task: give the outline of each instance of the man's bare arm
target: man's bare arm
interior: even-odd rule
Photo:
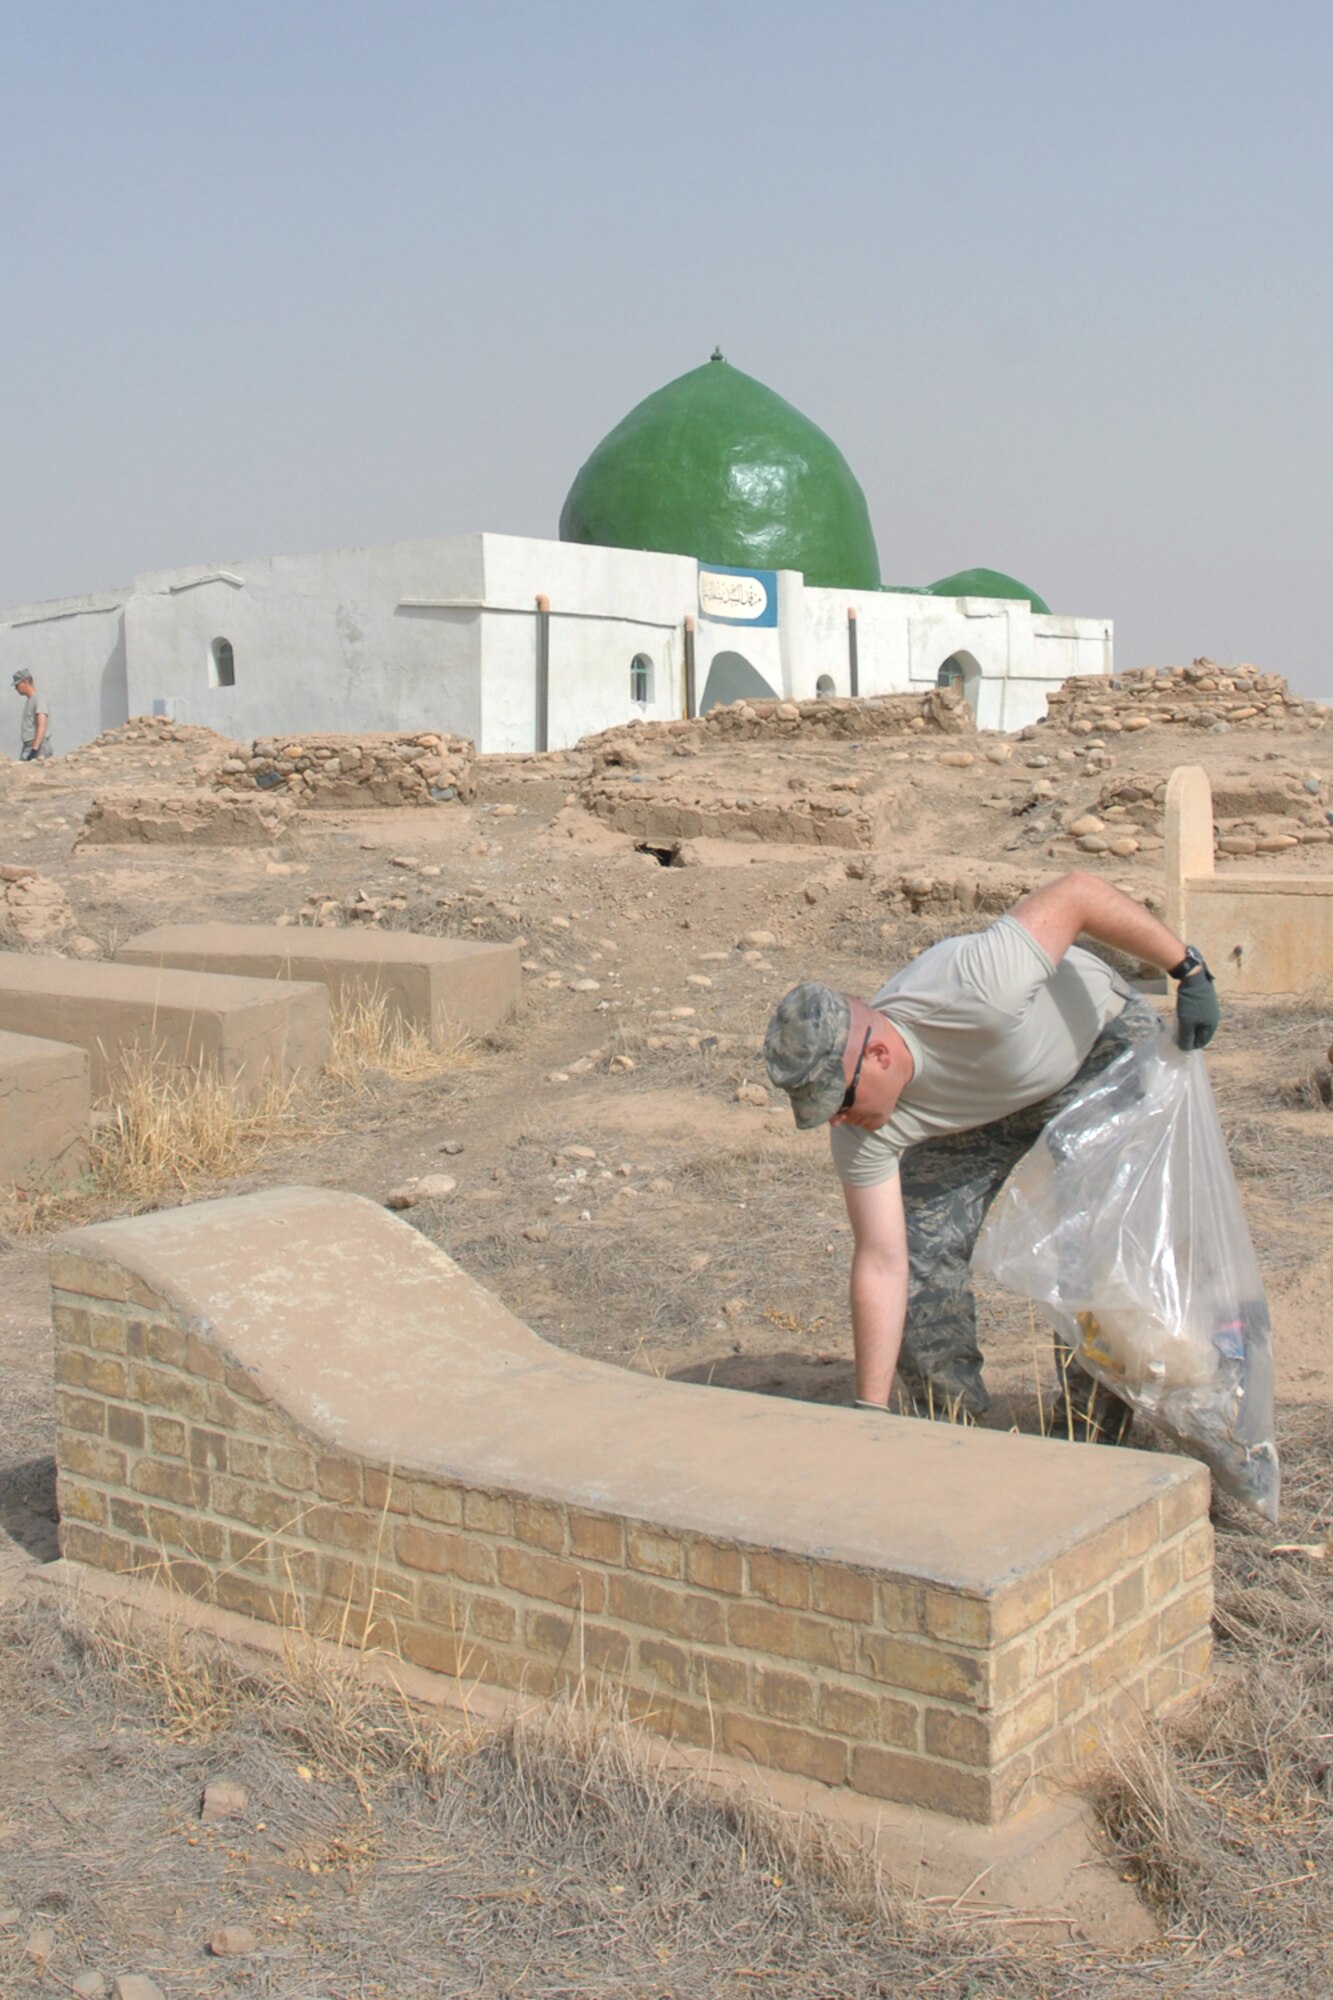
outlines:
[[[1081,933],[1167,971],[1184,957],[1185,943],[1144,907],[1097,876],[1076,869],[1037,889],[1014,905],[1012,914],[1057,963]]]
[[[908,1256],[905,1219],[900,1178],[896,1175],[891,1180],[872,1187],[842,1186],[854,1240],[850,1289],[858,1400],[887,1405],[891,1391],[905,1324],[908,1282]]]

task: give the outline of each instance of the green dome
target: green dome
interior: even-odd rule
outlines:
[[[560,516],[561,541],[674,553],[734,568],[797,569],[810,585],[862,590],[879,589],[879,563],[864,494],[838,448],[825,434],[778,395],[730,365],[717,352],[711,361],[670,383],[634,407],[597,447],[574,479]]]
[[[1028,600],[1034,613],[1048,614],[1051,608],[1035,591],[1015,578],[987,568],[973,568],[952,575],[924,588],[922,593],[942,597],[972,597],[998,599]]]

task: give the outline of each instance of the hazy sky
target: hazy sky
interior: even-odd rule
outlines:
[[[867,492],[886,580],[923,583],[977,563],[1016,572],[1060,610],[1114,617],[1120,667],[1213,658],[1256,661],[1333,700],[1333,631],[1322,622],[1333,530],[1332,9],[1326,0],[1117,0],[1116,6],[1028,0],[373,0],[0,0],[0,605],[93,590],[147,568],[484,529],[549,537],[581,460],[634,402],[722,347],[730,360],[792,401],[838,440]]]

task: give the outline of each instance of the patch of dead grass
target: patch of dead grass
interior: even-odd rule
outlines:
[[[21,1238],[75,1224],[98,1214],[134,1212],[201,1195],[263,1168],[280,1149],[328,1137],[373,1078],[418,1083],[472,1066],[472,1039],[461,1030],[442,1045],[433,1043],[426,1031],[398,1014],[380,993],[333,1008],[331,1055],[323,1074],[271,1085],[254,1098],[241,1093],[209,1067],[185,1068],[152,1051],[130,1051],[115,1065],[105,1097],[95,1115],[87,1171],[69,1188],[41,1181],[0,1193],[0,1230]]]
[[[1326,1473],[1333,1446],[1333,1413],[1323,1406],[1302,1406],[1279,1415],[1285,1478],[1281,1534],[1222,1505],[1216,1572],[1217,1678],[1201,1700],[1153,1727],[1102,1774],[1094,1796],[1109,1842],[1173,1937],[1206,1963],[1236,1957],[1255,1968],[1254,1991],[1323,1991],[1333,1955],[1333,1566],[1327,1553],[1332,1510]],[[1263,1977],[1280,1969],[1283,1981],[1270,1989]]]
[[[194,1195],[256,1169],[278,1146],[321,1135],[329,1122],[309,1079],[273,1085],[249,1100],[211,1068],[187,1069],[151,1053],[135,1052],[116,1064],[105,1100],[95,1113],[87,1172],[70,1187],[52,1188],[39,1182],[11,1191],[0,1212],[6,1230],[21,1236],[70,1225],[99,1212],[135,1212]]]
[[[444,1042],[436,1043],[425,1028],[404,1018],[383,992],[373,991],[364,995],[335,999],[331,1009],[331,1052],[325,1075],[347,1090],[357,1090],[368,1072],[378,1072],[403,1081],[418,1081],[471,1065],[472,1039],[461,1027]]]

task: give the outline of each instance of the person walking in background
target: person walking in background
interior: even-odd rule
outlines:
[[[13,674],[13,687],[25,699],[21,725],[20,761],[29,761],[52,755],[49,706],[39,701],[32,676],[27,670],[19,670]]]

